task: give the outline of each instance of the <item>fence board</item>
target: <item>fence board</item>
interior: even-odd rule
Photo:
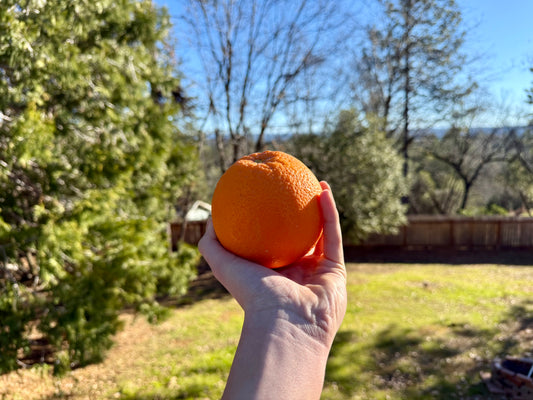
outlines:
[[[407,225],[398,231],[398,235],[374,235],[360,246],[382,246],[421,247],[481,248],[533,248],[533,218],[501,217],[457,217],[435,216],[409,216]]]

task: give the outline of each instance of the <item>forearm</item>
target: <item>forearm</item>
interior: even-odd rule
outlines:
[[[329,352],[329,344],[321,342],[311,337],[298,327],[289,321],[282,319],[276,319],[267,325],[262,318],[246,317],[241,336],[223,398],[232,400],[243,399],[287,399],[294,400],[303,399],[308,400],[319,399],[322,389],[327,359]]]

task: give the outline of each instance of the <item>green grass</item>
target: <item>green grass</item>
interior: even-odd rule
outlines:
[[[490,369],[490,363],[495,356],[509,354],[523,354],[526,350],[531,351],[533,335],[528,327],[533,320],[533,269],[525,267],[418,265],[351,265],[349,276],[349,304],[346,317],[331,352],[323,399],[421,399],[490,398],[479,378],[479,371]]]
[[[121,399],[215,399],[221,396],[237,344],[242,322],[242,312],[233,300],[228,297],[223,299],[202,301],[192,305],[177,309],[165,323],[155,328],[157,333],[152,338],[152,349],[138,361],[140,376],[133,380],[129,375],[122,376],[118,383]]]
[[[490,369],[490,363],[495,356],[507,354],[522,354],[531,348],[533,334],[528,333],[528,324],[533,321],[533,268],[526,267],[484,266],[412,265],[350,264],[349,269],[349,304],[346,317],[331,350],[322,399],[424,399],[489,398],[478,372]],[[127,382],[130,399],[147,398],[220,398],[237,343],[243,316],[233,300],[223,299],[196,303],[184,309],[178,309],[172,318],[173,329],[168,332],[169,338],[181,337],[181,345],[163,347],[152,355],[156,360],[144,373],[157,381],[152,386],[141,380],[138,385]]]
[[[322,399],[491,399],[479,377],[479,371],[488,371],[493,357],[505,355],[530,355],[533,347],[533,268],[490,265],[465,266],[401,264],[348,264],[349,305],[346,316],[330,354]],[[117,337],[117,344],[103,364],[74,371],[66,378],[49,378],[56,389],[47,399],[115,398],[135,400],[147,399],[215,399],[221,396],[238,341],[243,315],[237,304],[228,296],[217,299],[198,300],[173,310],[168,320],[155,326],[145,323],[141,318],[126,324],[126,330]]]

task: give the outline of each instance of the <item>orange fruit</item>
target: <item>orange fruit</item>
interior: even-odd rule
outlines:
[[[315,245],[322,232],[322,219],[317,197],[322,191],[319,181],[309,169],[297,158],[280,151],[266,151],[245,156],[232,165],[222,176],[216,186],[212,200],[212,220],[214,229],[218,239],[225,248],[234,254],[270,268],[276,268],[288,265],[300,259]]]

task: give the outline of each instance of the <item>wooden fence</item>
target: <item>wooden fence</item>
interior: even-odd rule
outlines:
[[[187,243],[194,245],[197,245],[199,241],[205,232],[206,226],[206,221],[188,221],[185,227],[185,232],[183,235],[183,224],[178,222],[173,222],[169,224],[169,229],[170,247],[172,251],[176,251],[178,243],[182,240]]]
[[[409,216],[407,225],[401,227],[397,235],[372,235],[362,246],[384,246],[399,247],[407,249],[412,248],[430,248],[485,249],[533,248],[533,218],[503,217],[498,216],[482,217],[418,216]]]
[[[497,216],[481,217],[419,216],[408,216],[408,223],[400,228],[397,235],[373,235],[359,246],[366,247],[395,247],[405,249],[441,248],[470,249],[533,249],[533,218],[503,217]],[[197,244],[205,231],[205,221],[196,221],[187,223],[183,241],[192,244]],[[182,225],[178,223],[170,223],[169,228],[171,247],[174,251],[182,233]]]

